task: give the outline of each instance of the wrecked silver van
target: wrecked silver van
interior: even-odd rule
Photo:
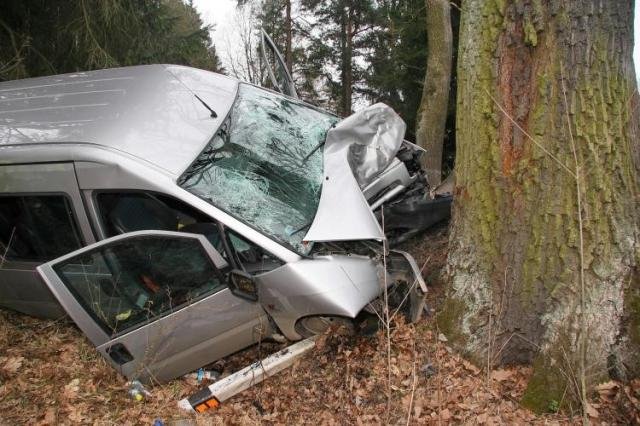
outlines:
[[[0,306],[37,316],[53,318],[68,314],[104,357],[122,374],[144,380],[166,381],[270,337],[294,340],[323,331],[333,320],[350,322],[377,312],[376,303],[385,288],[398,291],[414,319],[420,315],[426,289],[415,261],[406,253],[390,251],[386,254],[387,270],[383,265],[385,235],[373,210],[417,184],[419,148],[403,141],[404,123],[389,107],[379,104],[343,120],[295,99],[221,75],[181,66],[151,65],[70,74],[0,83]]]

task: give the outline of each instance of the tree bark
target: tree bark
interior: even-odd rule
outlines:
[[[437,322],[446,335],[473,360],[489,367],[497,364],[532,363],[534,368],[523,402],[537,411],[544,411],[556,404],[583,401],[588,387],[600,381],[637,376],[640,369],[640,312],[638,183],[632,149],[638,129],[637,89],[633,60],[633,2],[626,0],[568,2],[531,0],[468,0],[463,3],[458,66],[456,192],[448,264],[451,287]]]
[[[431,187],[436,187],[442,180],[442,159],[445,130],[449,101],[450,82],[452,67],[452,35],[450,9],[449,0],[425,0],[426,8],[427,43],[428,47],[426,72],[421,103],[418,112],[416,131],[416,143],[428,152],[422,156],[422,166],[426,173],[427,180]]]

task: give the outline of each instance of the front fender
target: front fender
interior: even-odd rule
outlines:
[[[384,271],[381,266],[368,257],[358,256],[332,255],[288,263],[277,269],[255,277],[258,287],[259,300],[286,337],[291,340],[297,340],[302,337],[295,331],[295,324],[302,317],[316,315],[338,316],[355,318],[365,306],[379,296],[383,289]]]

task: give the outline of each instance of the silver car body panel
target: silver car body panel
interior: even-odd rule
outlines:
[[[239,81],[217,74],[180,66],[148,65],[12,81],[0,84],[0,145],[85,142],[120,151],[154,165],[175,176],[183,172],[203,149],[222,121],[232,105]],[[210,113],[195,96],[194,91],[219,115],[213,119]]]
[[[375,104],[343,120],[328,132],[324,148],[324,159],[325,175],[318,209],[313,222],[304,239],[311,242],[359,240],[384,240],[385,236],[361,189],[370,183],[392,163],[403,141],[406,126],[403,120],[389,107],[383,104]]]
[[[227,263],[203,235],[163,231],[139,231],[116,236],[76,251],[40,266],[36,269],[51,291],[73,320],[111,365],[125,375],[147,381],[164,381],[189,372],[196,366],[201,366],[255,343],[262,337],[271,333],[270,324],[263,309],[258,305],[233,296],[228,288],[214,293],[169,314],[155,319],[151,322],[130,332],[114,337],[109,336],[77,301],[75,297],[54,270],[55,266],[104,246],[138,237],[161,236],[198,240],[216,267],[223,267]],[[109,354],[109,348],[123,344],[134,359],[124,364],[116,363]]]
[[[382,289],[384,272],[380,264],[367,257],[335,255],[336,256],[321,256],[311,259],[305,259],[289,263],[277,269],[255,277],[258,283],[259,299],[265,309],[274,320],[284,335],[289,339],[296,340],[302,338],[295,330],[295,323],[302,317],[317,315],[327,315],[354,318],[370,302],[379,296]]]

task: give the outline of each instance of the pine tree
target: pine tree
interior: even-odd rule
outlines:
[[[9,0],[4,2],[0,14],[0,79],[12,79],[121,66],[154,63],[171,63],[189,65],[215,71],[220,71],[220,63],[209,35],[210,28],[204,25],[191,2],[184,3],[180,0]]]
[[[343,117],[352,113],[354,93],[364,93],[365,53],[371,46],[371,40],[369,36],[373,29],[376,12],[375,3],[371,0],[301,0],[301,9],[309,14],[311,22],[322,22],[322,25],[318,25],[308,29],[307,33],[310,38],[309,53],[310,62],[321,68],[318,73],[324,78],[327,89],[327,105],[334,107]]]

